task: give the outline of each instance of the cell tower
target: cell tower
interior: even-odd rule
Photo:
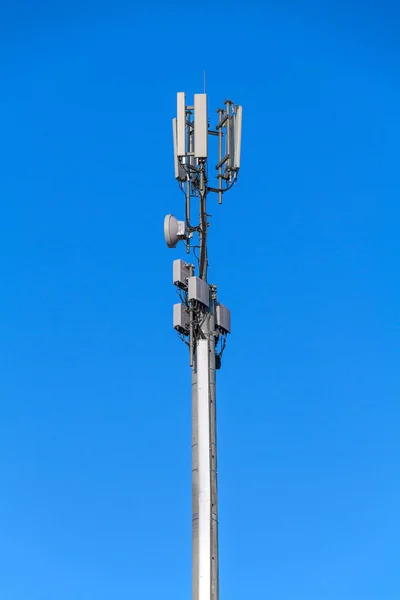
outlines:
[[[231,327],[229,309],[218,301],[216,285],[208,283],[207,276],[208,265],[207,238],[208,226],[207,201],[208,193],[216,193],[220,205],[224,195],[237,181],[240,165],[242,118],[242,108],[229,100],[225,101],[225,107],[217,110],[218,122],[214,130],[209,127],[206,94],[195,94],[193,105],[186,105],[186,94],[180,91],[177,95],[177,117],[172,120],[173,132],[175,177],[185,196],[185,220],[179,221],[170,213],[164,219],[164,235],[168,247],[173,248],[181,241],[186,245],[186,253],[194,255],[195,263],[178,259],[173,261],[173,282],[182,301],[173,306],[173,326],[189,349],[189,360],[192,373],[192,600],[219,600],[217,455],[216,434],[216,370],[220,369],[222,356]],[[209,136],[216,136],[218,140],[218,161],[215,167],[216,185],[212,188],[208,170]],[[192,225],[192,209],[195,202],[198,208],[199,220],[197,225]]]

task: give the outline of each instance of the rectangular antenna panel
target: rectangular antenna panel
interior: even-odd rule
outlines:
[[[229,128],[229,148],[227,148],[227,154],[229,153],[230,157],[228,163],[229,168],[234,168],[235,160],[234,158],[235,154],[235,115],[231,115],[228,119],[227,124],[227,128]]]
[[[186,150],[186,96],[185,92],[178,92],[177,95],[177,156],[180,157],[185,156]]]
[[[197,277],[192,276],[188,280],[188,300],[195,300],[208,307],[209,305],[209,287],[207,283],[203,280]]]
[[[175,117],[172,121],[173,137],[174,161],[174,165],[175,179],[182,181],[186,181],[186,174],[184,169],[181,165],[178,159],[177,150],[177,120]]]
[[[194,94],[194,148],[195,158],[207,158],[208,154],[208,125],[207,102],[207,94]]]
[[[189,312],[186,306],[180,303],[174,304],[173,309],[173,328],[180,332],[187,335],[189,333],[190,325],[190,319]]]
[[[188,279],[190,275],[189,269],[184,261],[179,259],[173,261],[173,284],[177,286],[178,288],[182,289],[187,290],[188,284]]]
[[[242,106],[237,106],[235,118],[234,135],[234,162],[233,164],[234,168],[238,169],[240,168],[241,152],[241,147],[242,125]]]
[[[230,333],[231,329],[231,322],[230,311],[227,307],[222,304],[217,304],[215,314],[215,325],[225,333]]]

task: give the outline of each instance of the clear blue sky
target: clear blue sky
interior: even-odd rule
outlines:
[[[171,305],[176,299],[171,282],[171,263],[183,250],[167,250],[161,229],[165,212],[183,213],[182,197],[172,176],[171,131],[176,91],[201,92],[205,67],[211,107],[217,108],[227,96],[244,105],[243,166],[240,181],[222,207],[212,205],[210,278],[219,286],[221,300],[232,309],[233,331],[225,356],[218,389],[221,563],[221,600],[398,600],[400,596],[400,440],[399,138],[400,72],[399,11],[389,3],[333,2],[242,2],[190,4],[174,2],[25,2],[4,3],[0,27],[1,50],[0,387],[0,599],[5,600],[188,600],[191,592],[191,491],[190,376],[186,352],[171,327]]]

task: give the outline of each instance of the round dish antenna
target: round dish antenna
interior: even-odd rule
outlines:
[[[164,234],[166,243],[169,248],[174,248],[180,240],[187,238],[185,222],[177,220],[173,214],[169,214],[165,216],[164,223]]]

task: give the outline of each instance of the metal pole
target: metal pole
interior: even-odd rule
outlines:
[[[198,411],[197,368],[198,354],[196,345],[194,354],[195,360],[192,369],[192,600],[199,600],[199,508],[199,482],[198,459],[198,441],[199,437],[198,426]]]
[[[206,181],[205,165],[203,163],[200,168],[200,179],[199,183],[200,199],[200,262],[199,269],[200,278],[206,281],[207,279],[207,269],[208,265],[207,250],[207,219],[206,198],[207,194],[205,185]]]
[[[210,444],[210,468],[211,490],[211,600],[219,600],[219,557],[218,534],[218,492],[217,469],[217,445],[216,422],[216,374],[215,341],[215,297],[213,297],[210,308],[209,323],[209,394]],[[211,296],[215,296],[214,291]]]
[[[215,369],[214,300],[211,309],[201,329],[203,337],[196,341],[194,365],[192,371],[192,513],[192,600],[219,600],[218,537],[217,459],[216,436],[216,384]]]
[[[210,310],[200,328],[201,332],[195,343],[195,360],[192,372],[192,427],[193,443],[192,450],[193,470],[192,491],[193,517],[192,543],[193,553],[193,589],[192,596],[193,600],[218,600],[218,536],[216,452],[215,371],[215,319],[214,314],[215,292],[211,292]],[[206,205],[207,195],[205,187],[205,166],[201,164],[200,181],[200,221],[201,225],[200,238],[200,277],[207,281],[207,220]]]
[[[197,569],[198,573],[197,586],[198,587],[196,600],[210,600],[211,584],[211,489],[210,466],[210,438],[209,379],[208,339],[199,339],[196,345],[197,391],[197,431],[198,435],[197,444],[198,490],[198,538]]]

